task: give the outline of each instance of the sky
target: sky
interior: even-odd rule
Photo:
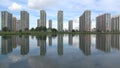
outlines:
[[[58,10],[63,10],[64,16],[64,29],[68,29],[68,22],[69,20],[73,20],[73,27],[74,29],[78,29],[79,27],[79,17],[82,15],[85,10],[89,10],[91,11],[92,23],[92,28],[94,28],[96,24],[95,21],[95,19],[98,15],[106,13],[111,13],[112,16],[117,15],[119,15],[120,13],[120,0],[0,0],[0,12],[3,11],[7,11],[13,14],[13,16],[17,17],[17,19],[20,19],[20,11],[23,10],[28,11],[30,16],[30,28],[35,27],[33,28],[37,27],[37,19],[41,18],[40,17],[40,10],[46,10],[47,16],[47,28],[48,26],[48,20],[51,19],[52,19],[53,23],[53,25],[52,23],[53,28],[57,28],[57,14]],[[0,17],[0,29],[1,27],[1,16]],[[0,14],[1,15],[1,12]]]

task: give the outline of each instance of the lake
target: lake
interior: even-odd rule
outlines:
[[[60,34],[54,35],[56,34],[50,35],[50,34],[48,35],[36,35],[38,36],[30,35],[6,35],[0,36],[0,68],[120,68],[120,35],[118,34],[84,34],[86,35],[80,34]]]

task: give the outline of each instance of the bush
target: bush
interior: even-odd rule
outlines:
[[[3,26],[2,31],[8,32],[6,31],[9,31],[8,27],[4,27]]]

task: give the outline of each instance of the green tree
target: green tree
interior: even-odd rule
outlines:
[[[47,28],[45,27],[39,27],[42,29],[40,30],[46,32],[47,30]]]
[[[20,32],[22,32],[21,28],[19,31]]]
[[[35,31],[39,31],[39,27],[37,27],[36,26]]]
[[[46,32],[47,28],[43,26],[39,27],[36,27],[35,31],[42,31]]]
[[[72,32],[76,32],[73,28],[72,31]]]
[[[52,31],[53,32],[57,32],[57,29],[53,28]]]
[[[34,27],[33,29],[32,27],[30,31],[35,31]]]
[[[25,31],[29,31],[29,29],[27,28],[25,28]]]
[[[99,29],[95,31],[100,32],[101,32]]]
[[[8,27],[4,27],[3,26],[2,31],[6,31],[4,32],[9,31]]]

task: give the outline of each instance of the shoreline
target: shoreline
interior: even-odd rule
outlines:
[[[120,34],[120,32],[0,32],[0,35],[43,35],[56,34]]]

